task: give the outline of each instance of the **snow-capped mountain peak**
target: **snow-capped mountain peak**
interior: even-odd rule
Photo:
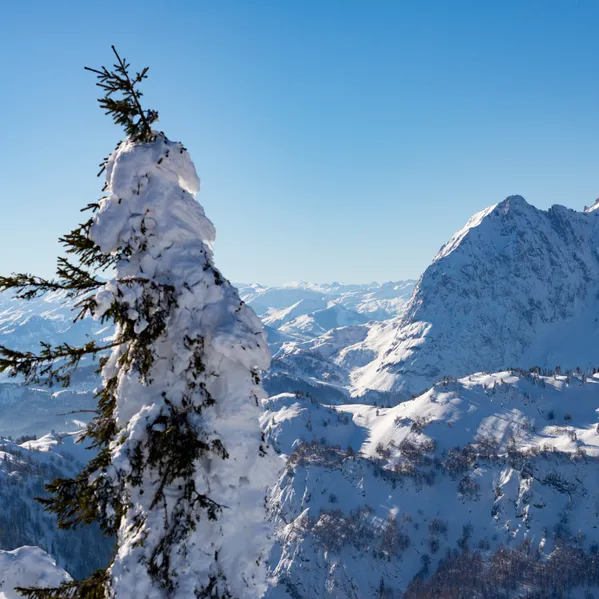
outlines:
[[[585,206],[584,211],[585,212],[592,212],[598,209],[599,209],[599,198],[597,198],[594,203],[590,206]]]
[[[457,248],[469,232],[475,227],[480,226],[484,219],[496,208],[497,204],[495,204],[477,213],[471,217],[463,228],[454,234],[450,240],[440,249],[434,260],[436,261],[441,259],[450,254],[453,250]]]
[[[513,196],[479,213],[441,249],[418,283],[392,340],[371,362],[353,375],[353,393],[361,396],[370,389],[395,394],[398,401],[422,391],[444,375],[459,376],[482,370],[499,370],[513,365],[553,367],[591,367],[597,363],[596,345],[599,329],[596,319],[596,302],[599,291],[599,212],[578,212],[557,205],[544,212],[529,204],[520,196]]]

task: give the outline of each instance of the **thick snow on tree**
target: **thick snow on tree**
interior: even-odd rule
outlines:
[[[116,597],[259,597],[264,589],[263,557],[268,533],[264,505],[265,489],[276,469],[267,455],[258,424],[262,394],[257,371],[269,366],[269,353],[261,324],[251,309],[242,304],[235,290],[213,266],[211,247],[216,231],[193,196],[199,189],[199,181],[189,155],[183,146],[158,133],[152,143],[123,142],[106,165],[108,192],[94,218],[89,237],[106,253],[126,251],[128,257],[117,262],[114,278],[96,294],[96,318],[116,309],[127,313],[127,326],[133,327],[137,340],[115,348],[103,371],[105,386],[114,386],[116,428],[120,431],[110,448],[112,465],[101,475],[118,494],[123,508],[118,529],[118,553],[110,572],[110,588]],[[123,325],[118,325],[116,337],[124,335]],[[146,347],[144,335],[153,341]]]
[[[102,322],[115,323],[114,340],[101,346],[92,341],[81,347],[43,343],[39,355],[0,346],[0,370],[30,382],[69,385],[71,372],[85,357],[100,355],[103,384],[98,393],[98,411],[85,432],[97,454],[74,479],[57,479],[47,487],[52,497],[40,500],[58,516],[59,526],[66,528],[97,521],[104,532],[117,536],[116,553],[110,565],[84,580],[69,582],[55,589],[21,589],[25,596],[41,599],[184,599],[252,599],[262,596],[266,585],[263,561],[270,544],[266,513],[266,489],[277,469],[258,424],[263,396],[259,372],[269,366],[270,356],[263,327],[253,311],[241,301],[236,290],[213,265],[211,247],[216,231],[193,196],[200,190],[195,168],[184,146],[151,129],[159,114],[141,108],[137,86],[146,76],[147,68],[132,77],[127,63],[113,49],[117,59],[114,70],[92,68],[105,95],[98,102],[128,134],[102,166],[106,174],[105,197],[88,207],[94,215],[62,239],[69,257],[59,259],[56,281],[21,273],[0,278],[0,289],[17,290],[17,298],[32,299],[47,291],[65,291],[67,298],[77,298],[78,318],[89,314]],[[97,277],[97,272],[111,268],[109,281]]]

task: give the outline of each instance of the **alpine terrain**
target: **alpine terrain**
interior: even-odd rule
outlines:
[[[482,597],[507,598],[599,597],[599,491],[598,358],[596,350],[599,285],[599,223],[597,205],[581,213],[557,205],[542,212],[514,195],[474,216],[440,251],[415,286],[412,281],[362,285],[296,283],[280,287],[251,284],[238,285],[240,297],[261,317],[274,357],[263,379],[268,395],[261,424],[266,437],[279,456],[281,475],[266,498],[276,540],[268,558],[268,599]],[[19,455],[21,460],[65,453],[55,441],[85,425],[88,414],[58,415],[92,406],[92,389],[97,383],[93,362],[83,364],[82,374],[66,390],[43,390],[18,378],[0,383],[0,407],[7,415],[3,436],[59,432],[35,441],[5,442],[5,451]],[[69,336],[110,341],[115,334],[89,318],[74,324],[54,304],[63,298],[48,294],[29,304],[4,294],[2,335],[30,351],[37,333],[54,343]],[[44,547],[70,575],[83,572],[47,529]],[[16,416],[24,400],[33,406],[32,415]],[[33,469],[28,485],[47,475]],[[24,545],[38,544],[31,535],[22,537]]]

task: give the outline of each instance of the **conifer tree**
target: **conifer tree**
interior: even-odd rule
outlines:
[[[98,103],[128,135],[101,165],[106,177],[105,196],[87,207],[92,216],[62,239],[67,256],[59,259],[55,280],[22,273],[0,278],[0,290],[13,290],[19,298],[30,299],[50,290],[62,290],[67,298],[78,298],[76,319],[88,316],[115,324],[114,340],[101,346],[92,341],[82,347],[42,344],[39,353],[19,352],[0,346],[0,369],[29,383],[69,384],[70,374],[83,359],[98,356],[103,383],[97,395],[97,412],[84,434],[97,454],[76,478],[54,480],[44,501],[63,529],[97,521],[105,533],[116,536],[116,550],[109,566],[84,580],[66,583],[57,588],[18,590],[30,599],[155,599],[174,598],[249,599],[261,596],[264,590],[264,554],[269,544],[263,493],[274,472],[273,458],[258,427],[262,394],[259,371],[268,368],[270,357],[260,321],[213,264],[211,246],[216,232],[194,197],[200,187],[195,168],[184,146],[151,129],[158,113],[141,109],[139,85],[147,76],[147,68],[134,75],[113,47],[116,58],[114,69],[92,69],[104,94]]]

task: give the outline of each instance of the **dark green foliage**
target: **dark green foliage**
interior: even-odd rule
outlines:
[[[10,277],[0,277],[0,290],[17,289],[16,297],[27,300],[32,299],[47,292],[64,290],[68,292],[69,297],[80,294],[85,290],[90,290],[101,286],[103,284],[90,277],[86,277],[80,281],[75,282],[74,277],[61,276],[62,281],[58,280],[49,280],[29,274],[14,274]]]
[[[44,342],[40,343],[42,349],[38,354],[13,350],[0,345],[0,372],[8,371],[10,377],[22,376],[25,383],[41,383],[51,386],[57,382],[66,387],[70,384],[71,373],[79,364],[82,358],[88,355],[94,355],[121,344],[120,340],[100,347],[94,342],[90,342],[80,347],[75,347],[65,343],[54,347]]]
[[[105,284],[96,274],[145,250],[147,230],[142,222],[135,248],[124,245],[111,254],[104,254],[90,237],[93,217],[60,239],[69,258],[59,258],[56,279],[48,280],[26,274],[0,277],[0,290],[13,290],[19,298],[30,299],[48,291],[64,291],[67,297],[76,298],[77,319],[89,314],[116,325],[117,336],[113,342],[100,346],[92,342],[78,348],[65,344],[54,347],[42,342],[40,353],[19,352],[0,346],[0,372],[22,377],[28,383],[69,385],[71,372],[85,359],[99,357],[100,370],[107,363],[106,350],[114,349],[110,371],[97,397],[97,412],[83,436],[98,453],[74,478],[58,478],[48,485],[49,497],[38,498],[47,510],[56,515],[60,529],[66,530],[95,522],[106,535],[115,535],[130,505],[127,495],[132,488],[141,487],[150,472],[153,484],[137,492],[153,493],[150,509],[165,506],[173,499],[166,489],[178,489],[178,497],[165,516],[163,537],[143,557],[148,573],[167,596],[176,590],[177,582],[171,559],[177,546],[190,537],[201,517],[214,521],[225,508],[197,490],[194,471],[199,460],[208,455],[223,459],[229,458],[226,448],[212,431],[202,429],[201,412],[216,403],[205,386],[204,338],[185,338],[185,344],[192,354],[184,376],[188,383],[183,396],[170,401],[164,392],[162,410],[146,427],[144,439],[129,442],[124,431],[118,429],[115,415],[119,372],[135,373],[143,385],[151,385],[156,341],[164,336],[169,318],[177,302],[175,287],[148,279],[134,277],[112,280],[110,306],[99,308],[95,298],[97,291]],[[88,69],[98,76],[98,85],[106,92],[99,102],[116,123],[123,126],[129,138],[139,144],[157,140],[150,126],[157,118],[157,112],[140,108],[138,84],[146,77],[147,67],[131,78],[128,63],[112,48],[118,60],[113,69]],[[98,571],[88,578],[49,589],[19,589],[24,596],[33,599],[104,599],[110,579],[108,569]],[[221,574],[197,583],[196,598],[233,599],[221,591],[226,585]],[[111,464],[112,454],[119,446],[126,454],[131,470],[115,474]],[[128,534],[142,532],[146,523],[143,515],[138,515]],[[213,271],[216,285],[225,281],[208,259],[205,269]],[[95,202],[83,209],[96,212],[101,205]],[[137,542],[143,546],[147,537],[142,533]],[[126,293],[128,287],[135,287],[135,294]]]
[[[91,341],[80,348],[65,344],[54,347],[42,341],[39,353],[16,351],[0,345],[0,372],[6,372],[13,377],[21,376],[26,383],[69,385],[71,373],[84,358],[105,354],[111,347],[124,346],[118,367],[136,369],[143,379],[148,375],[153,358],[149,345],[163,333],[170,308],[174,305],[174,288],[144,279],[130,278],[116,283],[126,286],[142,286],[143,292],[136,311],[149,322],[141,334],[134,331],[134,323],[117,297],[101,320],[118,324],[120,336],[111,343],[101,346]],[[51,496],[37,499],[58,517],[59,529],[70,529],[81,524],[98,523],[104,534],[115,535],[125,507],[114,489],[109,487],[105,477],[96,476],[110,465],[109,444],[116,438],[117,428],[114,417],[116,377],[112,377],[97,395],[98,405],[97,415],[88,426],[84,437],[98,453],[75,478],[58,478],[46,487]],[[57,278],[49,280],[29,274],[14,274],[9,277],[0,277],[0,291],[12,290],[21,299],[31,299],[49,291],[64,291],[67,298],[79,298],[75,320],[96,311],[95,292],[106,284],[95,275],[131,254],[130,248],[124,247],[111,254],[105,254],[88,236],[94,219],[90,218],[60,239],[67,254],[76,260],[65,257],[58,258]],[[159,115],[154,111],[141,109],[139,85],[147,76],[147,67],[132,77],[129,73],[129,65],[112,47],[118,62],[111,71],[104,67],[99,70],[87,68],[98,75],[98,85],[106,92],[99,102],[116,123],[122,125],[130,138],[141,143],[152,141],[154,136],[150,127]],[[68,583],[53,589],[18,589],[24,596],[34,599],[104,599],[109,570],[100,570],[85,580]],[[164,474],[165,482],[190,467],[188,462],[171,465]],[[195,447],[195,451],[179,451],[179,460],[208,449],[220,450],[207,443],[205,447]],[[218,507],[196,493],[198,505],[213,513]],[[166,435],[163,450],[179,445],[175,435]],[[92,202],[82,210],[98,211],[99,204]],[[100,368],[106,359],[100,357]],[[189,489],[190,496],[196,489]]]
[[[105,589],[108,579],[108,573],[104,570],[99,570],[87,579],[83,581],[76,581],[64,583],[59,587],[53,588],[26,588],[18,587],[15,589],[25,597],[32,599],[106,599]]]
[[[153,110],[144,111],[139,101],[143,94],[135,87],[147,77],[148,66],[131,78],[129,71],[130,66],[125,59],[121,58],[114,47],[111,46],[117,60],[111,71],[104,67],[99,70],[88,67],[86,69],[96,74],[98,78],[97,85],[105,91],[105,95],[98,100],[101,108],[111,115],[115,123],[123,126],[128,137],[135,141],[144,142],[152,141],[154,137],[150,126],[158,119],[158,113]],[[119,93],[122,97],[113,97]]]
[[[105,567],[108,562],[114,543],[110,537],[100,537],[97,524],[75,531],[58,530],[49,535],[56,527],[55,518],[44,511],[43,507],[33,502],[33,498],[40,495],[47,495],[43,485],[58,477],[71,475],[82,466],[69,452],[62,452],[60,457],[23,449],[9,442],[3,442],[2,449],[4,456],[0,461],[0,504],[1,508],[0,547],[5,550],[12,550],[25,545],[39,545],[42,549],[51,553],[62,567],[67,564],[71,574],[77,577],[85,577],[98,568]]]

